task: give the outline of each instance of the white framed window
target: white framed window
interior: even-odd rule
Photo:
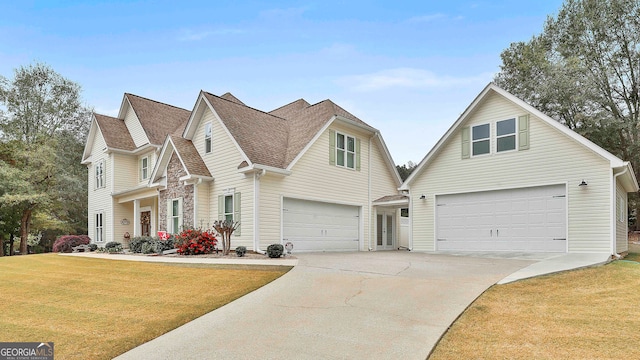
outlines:
[[[150,172],[150,156],[147,156],[140,159],[140,179],[142,180],[146,180],[149,178]]]
[[[223,215],[225,220],[228,220],[233,221],[234,219],[234,196],[232,195],[225,195],[224,198],[224,211]]]
[[[212,123],[206,123],[205,126],[204,143],[205,141],[205,153],[211,153],[212,149]]]
[[[345,167],[351,169],[356,169],[356,139],[351,136],[336,132],[336,165],[338,166]]]
[[[236,192],[234,188],[224,189],[226,190],[222,194],[218,196],[218,220],[227,220],[234,221],[239,223],[241,222],[241,192]],[[240,223],[233,233],[236,237],[241,235],[241,228]]]
[[[104,160],[101,160],[96,163],[95,168],[95,188],[97,189],[104,188],[105,186],[105,164]]]
[[[514,118],[500,121],[496,121],[496,152],[500,152],[516,150],[517,146],[516,141],[517,141],[516,132],[516,119]]]
[[[94,241],[100,243],[100,242],[104,242],[104,235],[103,218],[104,216],[102,212],[100,212],[95,214],[95,236]]]
[[[471,150],[472,156],[484,155],[490,153],[490,123],[473,126],[471,130],[472,135]]]
[[[182,203],[182,198],[177,198],[169,200],[169,206],[168,210],[169,214],[169,223],[168,227],[170,232],[174,234],[179,232],[183,224]]]
[[[626,218],[626,208],[624,200],[622,196],[618,195],[618,212],[617,210],[618,216],[618,221],[621,222],[625,222]]]

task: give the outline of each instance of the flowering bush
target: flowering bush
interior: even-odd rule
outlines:
[[[65,235],[60,237],[53,243],[53,252],[57,252],[68,253],[72,252],[72,248],[81,245],[88,245],[90,241],[89,237],[85,235]]]
[[[191,255],[206,254],[214,252],[217,244],[217,240],[213,234],[213,233],[199,229],[186,229],[175,236],[175,241],[174,243],[178,253],[184,255]]]

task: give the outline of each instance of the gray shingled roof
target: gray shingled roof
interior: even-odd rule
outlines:
[[[211,174],[197,150],[191,141],[175,135],[169,135],[170,138],[175,146],[175,150],[179,155],[187,169],[188,174],[211,177]]]
[[[123,120],[99,114],[94,113],[95,118],[100,129],[107,146],[111,148],[126,150],[133,150],[137,148]]]
[[[181,134],[185,127],[190,116],[191,112],[187,110],[153,100],[141,97],[133,94],[125,93],[126,97],[130,103],[148,137],[151,144],[162,145],[167,135],[172,134]]]
[[[232,94],[229,92],[226,93],[220,96],[222,98],[239,104],[244,105],[246,105],[245,104]]]

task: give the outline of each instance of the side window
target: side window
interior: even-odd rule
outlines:
[[[496,148],[497,152],[508,151],[516,149],[516,118],[496,122]]]
[[[338,166],[345,167],[351,169],[356,169],[356,140],[354,137],[346,135],[340,133],[336,133],[336,165]]]
[[[145,157],[140,159],[140,176],[141,180],[146,180],[150,177],[149,176],[150,157],[148,156]]]
[[[472,127],[472,156],[482,155],[490,153],[490,124],[486,124],[478,125]]]
[[[167,231],[174,234],[180,232],[183,225],[183,209],[182,198],[176,198],[174,199],[169,199],[167,202]]]
[[[103,225],[103,213],[96,213],[95,216],[95,237],[94,242],[103,242],[104,240]]]
[[[204,137],[205,147],[205,153],[211,153],[212,149],[212,123],[208,123],[206,124],[205,125],[205,133]]]
[[[626,210],[625,203],[623,197],[619,195],[618,198],[618,221],[620,222],[624,222],[626,217]]]
[[[95,166],[95,188],[97,189],[104,188],[105,186],[105,181],[104,164],[104,160],[100,160]]]
[[[233,189],[228,190],[230,191],[225,191],[225,194],[218,196],[218,220],[228,220],[235,221],[240,223],[236,229],[233,234],[236,236],[241,236],[241,193],[233,191]]]

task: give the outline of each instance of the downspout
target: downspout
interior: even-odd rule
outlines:
[[[372,212],[373,209],[371,196],[371,148],[373,135],[369,138],[368,151],[368,162],[367,166],[368,176],[368,211],[369,219],[368,223],[369,227],[368,232],[369,236],[368,243],[368,251],[372,251],[372,245],[373,231],[376,231],[372,225],[374,218]]]
[[[259,199],[260,195],[260,178],[266,174],[266,170],[263,169],[259,172],[255,173],[254,178],[254,227],[253,231],[254,241],[254,251],[260,254],[264,254],[266,253],[260,249],[260,241],[259,230],[260,226],[259,221],[259,209],[260,203]]]
[[[611,251],[612,255],[618,259],[622,258],[622,256],[616,252],[616,233],[617,235],[616,226],[616,215],[617,209],[616,205],[617,197],[617,177],[624,174],[628,172],[628,166],[625,166],[625,168],[622,172],[613,175],[612,192],[611,191],[612,201],[611,217],[612,221],[611,234],[612,234],[611,239]]]

